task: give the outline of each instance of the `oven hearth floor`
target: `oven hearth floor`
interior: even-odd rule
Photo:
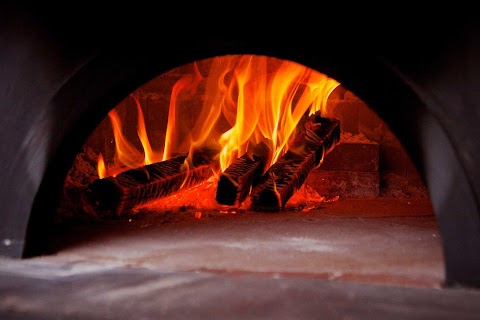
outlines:
[[[122,319],[176,318],[183,319],[241,319],[270,317],[276,319],[313,318],[320,314],[327,319],[418,319],[474,319],[480,311],[480,292],[464,288],[442,288],[444,270],[440,236],[428,199],[379,199],[372,200],[343,199],[306,212],[296,211],[273,213],[240,212],[234,215],[203,211],[200,220],[191,212],[136,216],[131,219],[79,224],[64,228],[51,239],[54,254],[21,260],[0,258],[0,318],[5,319],[76,319],[117,319],[120,314]]]

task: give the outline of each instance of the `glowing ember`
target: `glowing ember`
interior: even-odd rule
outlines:
[[[217,178],[213,177],[192,187],[183,189],[169,196],[157,200],[140,207],[140,209],[145,209],[155,211],[163,210],[163,211],[200,210],[210,209],[214,208],[221,209],[224,207],[219,205],[215,201],[215,195],[217,182]]]
[[[311,210],[319,208],[321,204],[325,202],[325,197],[320,195],[312,188],[308,186],[303,185],[288,201],[286,205],[292,209],[300,209],[304,212],[307,212]]]

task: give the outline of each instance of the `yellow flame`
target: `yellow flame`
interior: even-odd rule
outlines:
[[[106,171],[104,159],[102,154],[100,153],[98,157],[97,169],[99,178],[102,179],[105,177],[106,177]]]
[[[131,95],[135,102],[138,116],[137,131],[144,150],[138,151],[122,134],[121,122],[115,109],[109,112],[116,143],[115,164],[104,171],[103,176],[118,174],[120,167],[131,168],[171,158],[173,150],[188,150],[191,156],[194,151],[211,147],[218,151],[218,159],[221,171],[225,170],[233,161],[245,153],[250,147],[264,141],[274,150],[270,165],[277,161],[280,156],[288,150],[289,144],[295,136],[299,123],[304,116],[319,112],[322,117],[328,114],[326,109],[328,96],[340,83],[325,75],[302,65],[289,61],[262,56],[248,55],[229,55],[212,58],[207,76],[202,76],[196,63],[193,64],[193,72],[180,77],[172,89],[170,100],[163,152],[159,155],[153,151],[149,142],[140,101],[136,95]],[[181,97],[198,92],[199,88],[203,91],[198,94],[203,98],[203,106],[197,111],[187,106]],[[190,117],[194,117],[194,123],[190,124],[186,133],[182,119],[186,114]]]
[[[232,125],[231,129],[222,134],[219,141],[222,147],[220,155],[220,164],[223,172],[233,161],[244,153],[250,144],[255,144],[261,141],[268,141],[272,146],[274,153],[271,165],[288,149],[288,144],[294,136],[295,131],[300,120],[306,113],[311,114],[319,110],[321,114],[326,114],[326,104],[329,94],[339,85],[337,81],[304,66],[288,61],[279,61],[272,67],[269,63],[273,59],[262,56],[243,55],[222,57],[225,59],[231,59],[235,62],[229,64],[233,69],[233,77],[231,77],[224,94],[230,94],[222,100],[230,103],[223,104],[224,115]]]

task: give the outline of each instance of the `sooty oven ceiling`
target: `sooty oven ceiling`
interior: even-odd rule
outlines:
[[[478,204],[480,189],[480,146],[477,142],[480,98],[476,90],[480,84],[480,49],[478,45],[478,27],[465,16],[457,23],[444,24],[443,16],[428,22],[423,19],[394,19],[388,15],[364,20],[350,17],[348,24],[332,23],[320,16],[302,18],[302,32],[279,23],[274,14],[267,19],[262,15],[251,17],[245,28],[223,34],[225,24],[239,21],[206,15],[189,18],[182,16],[172,22],[164,20],[164,16],[176,12],[171,9],[162,12],[163,18],[132,9],[116,12],[99,10],[80,5],[75,15],[71,10],[58,14],[44,8],[7,8],[2,11],[2,36],[8,45],[2,54],[2,73],[0,85],[2,103],[1,168],[5,170],[0,192],[3,205],[0,235],[2,239],[1,254],[18,258],[36,255],[49,232],[57,200],[56,195],[76,154],[88,135],[108,112],[108,106],[114,105],[140,85],[157,75],[188,62],[220,55],[244,53],[271,56],[294,61],[332,76],[372,107],[400,139],[426,181],[443,238],[447,283],[480,286],[480,218]],[[188,22],[192,29],[178,27]],[[336,26],[326,30],[325,26]]]

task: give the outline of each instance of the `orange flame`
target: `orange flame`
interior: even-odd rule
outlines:
[[[133,94],[129,95],[133,98],[137,107],[138,116],[137,125],[138,129],[137,130],[138,136],[140,140],[144,150],[144,163],[145,165],[149,164],[154,163],[160,160],[155,159],[155,155],[150,144],[147,133],[146,128],[145,122],[142,109],[139,100],[137,96]]]
[[[228,65],[232,67],[233,77],[230,78],[230,82],[218,88],[226,88],[223,94],[227,96],[222,101],[226,102],[222,105],[223,113],[232,125],[231,129],[222,134],[219,141],[222,147],[220,158],[221,169],[225,170],[235,159],[245,153],[250,144],[256,144],[262,141],[268,141],[274,150],[273,163],[288,149],[288,143],[294,135],[297,125],[305,113],[312,114],[320,110],[321,115],[326,115],[326,104],[328,96],[339,85],[337,81],[304,66],[288,61],[282,61],[273,70],[269,63],[273,60],[263,56],[243,55],[241,56],[229,56],[221,58],[232,60]],[[216,75],[211,73],[209,77]],[[235,97],[231,93],[236,93]]]
[[[146,131],[143,114],[138,98],[132,94],[131,96],[137,105],[138,117],[138,128],[137,130],[139,138],[143,147],[142,151],[138,150],[128,139],[123,133],[122,123],[119,115],[116,109],[110,110],[108,114],[111,123],[115,141],[115,155],[113,160],[113,164],[107,167],[103,157],[100,153],[97,168],[100,179],[109,176],[115,176],[123,171],[158,161],[159,157],[154,154],[150,145]]]
[[[169,108],[167,128],[166,129],[166,134],[164,151],[162,160],[166,160],[171,157],[171,153],[172,145],[177,139],[177,126],[178,110],[177,106],[181,94],[185,91],[195,92],[199,84],[203,79],[198,69],[196,64],[194,62],[194,75],[187,74],[180,78],[175,84],[172,89],[172,91]]]
[[[319,112],[323,117],[328,115],[326,108],[329,95],[340,83],[329,77],[302,65],[289,61],[254,55],[228,55],[212,58],[207,77],[202,76],[196,63],[193,64],[193,73],[184,75],[174,85],[171,93],[163,152],[159,154],[153,152],[148,139],[140,101],[136,95],[131,95],[137,107],[138,120],[137,131],[144,150],[140,151],[127,141],[122,134],[121,122],[115,109],[109,112],[116,144],[116,152],[113,166],[107,169],[98,164],[99,175],[105,176],[118,174],[121,170],[168,159],[172,156],[172,150],[184,149],[191,153],[198,149],[211,147],[218,151],[218,161],[223,172],[233,161],[245,153],[250,146],[263,141],[268,143],[274,152],[271,165],[288,149],[289,142],[295,137],[297,127],[303,116]],[[198,95],[204,98],[202,107],[197,111],[181,106],[186,102],[181,98],[188,93],[193,94],[200,90],[204,90]],[[189,127],[186,134],[181,121],[184,114],[195,115],[194,124]]]
[[[114,160],[117,170],[109,170],[109,175],[114,175],[118,174],[121,170],[125,169],[121,167],[131,168],[139,167],[139,164],[143,164],[145,159],[143,154],[131,144],[123,134],[122,129],[122,124],[118,112],[114,109],[108,113],[111,122],[115,140],[116,151]]]

